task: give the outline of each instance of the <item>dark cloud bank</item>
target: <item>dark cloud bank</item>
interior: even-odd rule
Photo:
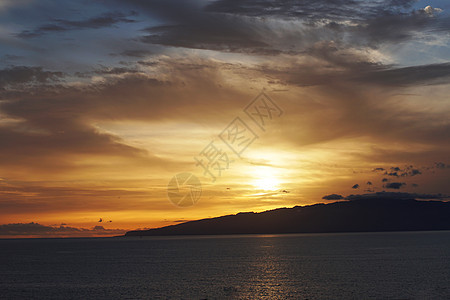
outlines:
[[[345,197],[341,196],[343,195],[333,194],[327,195],[321,198],[327,200],[350,200],[371,199],[390,199],[394,200],[399,199],[434,200],[445,200],[450,199],[450,196],[442,194],[424,194],[418,193],[396,192],[386,192],[381,192],[362,194],[352,194]]]

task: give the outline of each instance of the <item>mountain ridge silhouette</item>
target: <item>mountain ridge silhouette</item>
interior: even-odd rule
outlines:
[[[212,235],[235,234],[267,234],[300,233],[365,232],[391,231],[450,230],[450,202],[431,200],[427,200],[384,198],[386,199],[362,199],[334,202],[326,204],[322,203],[304,206],[297,206],[290,208],[279,208],[258,213],[250,212],[243,212],[232,215],[197,220],[153,229],[129,231],[124,236],[153,236],[176,235]]]

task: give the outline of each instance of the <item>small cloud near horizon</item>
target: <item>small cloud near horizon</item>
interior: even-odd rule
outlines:
[[[327,200],[340,200],[345,198],[341,195],[337,194],[329,194],[331,195],[326,195],[322,197],[322,199]]]
[[[385,188],[392,189],[399,189],[406,185],[406,183],[402,182],[390,182],[392,183],[388,183],[384,185]]]

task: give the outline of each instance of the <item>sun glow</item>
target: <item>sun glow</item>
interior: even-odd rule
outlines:
[[[278,171],[274,168],[270,167],[265,167],[259,166],[261,167],[257,167],[257,169],[253,171],[254,173],[253,177],[255,178],[251,183],[254,187],[255,189],[269,191],[274,191],[280,189],[280,186],[281,182],[278,175]]]

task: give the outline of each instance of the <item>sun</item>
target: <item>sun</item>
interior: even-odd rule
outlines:
[[[270,191],[274,191],[280,189],[281,182],[278,174],[278,170],[272,167],[259,166],[254,168],[256,169],[251,171],[254,178],[251,182],[255,189],[259,190]]]
[[[252,184],[255,188],[260,190],[271,191],[279,189],[279,187],[278,182],[274,182],[274,179],[270,178],[260,178],[262,179],[257,179],[252,182]]]

